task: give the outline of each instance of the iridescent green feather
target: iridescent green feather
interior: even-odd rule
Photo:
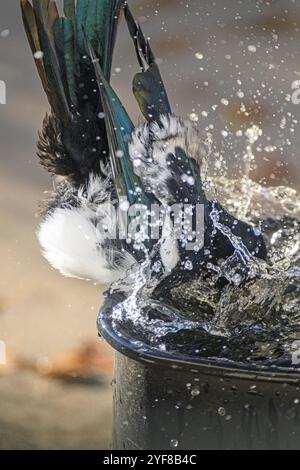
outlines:
[[[75,28],[76,7],[75,4],[75,0],[64,0],[64,12],[65,16],[71,20]]]
[[[95,76],[93,66],[88,56],[81,28],[85,27],[105,70],[105,77],[109,80],[118,20],[123,0],[64,0],[63,5],[64,16],[60,17],[56,0],[24,0],[20,0],[25,29],[33,54],[39,52],[35,59],[40,76],[52,110],[51,119],[45,122],[41,144],[42,152],[40,157],[43,165],[52,173],[68,177],[77,185],[84,184],[88,174],[92,171],[105,177],[103,170],[108,162],[108,147],[105,123],[98,116],[103,110],[100,92],[95,85]],[[110,57],[104,57],[107,52]],[[58,155],[64,155],[62,160]]]
[[[105,118],[110,149],[111,166],[113,171],[114,181],[119,198],[126,197],[130,204],[139,203],[149,207],[153,201],[153,197],[145,192],[140,178],[135,174],[128,150],[128,145],[134,126],[120,100],[115,92],[105,78],[98,59],[94,51],[90,42],[86,35],[86,42],[94,67],[96,76],[102,99],[105,114]]]
[[[77,106],[76,84],[76,80],[74,71],[75,69],[74,46],[75,37],[74,32],[72,20],[68,18],[59,18],[56,23],[55,28],[56,50],[58,57],[60,62],[61,70],[63,74],[65,84],[65,88],[69,101],[72,106]]]

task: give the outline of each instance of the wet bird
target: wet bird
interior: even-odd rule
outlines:
[[[51,114],[46,116],[38,145],[38,155],[42,164],[55,178],[55,191],[45,210],[38,235],[43,252],[48,261],[65,275],[88,279],[101,283],[109,283],[124,276],[131,266],[145,257],[158,242],[151,239],[148,223],[154,206],[159,207],[164,216],[163,220],[158,222],[159,254],[164,268],[165,284],[180,282],[207,269],[207,265],[232,256],[237,248],[228,237],[227,229],[254,256],[265,258],[266,251],[263,239],[250,225],[237,220],[225,211],[217,201],[211,201],[207,198],[201,178],[201,167],[206,155],[201,133],[191,122],[177,117],[173,114],[160,71],[149,43],[132,14],[126,1],[114,0],[65,0],[62,16],[53,0],[21,0],[24,24],[40,77],[51,107]],[[141,126],[135,127],[110,82],[113,53],[119,19],[122,9],[134,45],[140,70],[133,79],[133,92],[145,120]],[[182,218],[187,205],[192,211],[188,229],[183,225],[179,236],[173,232],[176,219]],[[125,225],[141,221],[135,236],[118,237],[125,212]],[[196,222],[196,207],[202,207],[203,223],[199,230]],[[193,235],[194,249],[186,250],[190,240],[186,231]],[[165,233],[166,225],[172,227]],[[180,209],[177,214],[174,206]],[[137,210],[131,212],[133,205]]]

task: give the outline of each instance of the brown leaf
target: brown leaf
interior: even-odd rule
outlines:
[[[99,341],[85,344],[77,350],[67,352],[52,362],[38,362],[37,367],[38,372],[46,377],[64,380],[80,380],[95,379],[101,377],[111,377],[113,373],[113,354],[111,349],[104,343]]]

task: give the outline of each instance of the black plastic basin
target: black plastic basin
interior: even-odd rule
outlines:
[[[142,348],[125,333],[121,336],[114,331],[111,321],[111,313],[114,303],[113,298],[108,298],[99,318],[98,326],[100,335],[116,350],[114,392],[114,423],[113,450],[132,449],[157,450],[248,449],[300,449],[300,371],[295,368],[251,367],[237,363],[214,360],[203,360],[172,356],[168,353]]]

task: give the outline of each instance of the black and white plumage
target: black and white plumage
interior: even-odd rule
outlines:
[[[98,283],[110,283],[124,276],[133,264],[143,258],[143,252],[137,248],[135,241],[115,238],[120,222],[117,209],[124,203],[135,204],[150,210],[153,203],[167,209],[176,204],[202,205],[204,209],[204,222],[205,236],[195,251],[187,252],[184,237],[178,240],[166,229],[174,215],[171,211],[160,231],[161,242],[160,252],[168,282],[180,282],[187,261],[192,262],[194,276],[204,269],[208,260],[230,257],[234,250],[226,236],[215,228],[210,215],[215,203],[208,200],[202,185],[201,167],[205,154],[204,138],[193,124],[173,115],[162,78],[149,43],[145,38],[139,25],[135,21],[126,2],[119,0],[64,0],[64,17],[59,17],[55,0],[33,1],[33,6],[26,0],[21,0],[24,22],[33,53],[42,48],[42,60],[35,60],[51,106],[51,114],[46,117],[38,146],[38,154],[44,167],[59,179],[55,191],[42,220],[38,236],[45,258],[62,274],[91,280]],[[119,15],[122,6],[141,70],[133,79],[133,91],[146,121],[142,126],[135,128],[121,102],[110,84],[110,71]],[[236,220],[217,205],[220,221],[229,225],[235,235],[241,237],[254,256],[265,257],[265,247],[261,236],[256,235],[252,227]],[[155,243],[145,237],[145,245],[150,249]]]
[[[116,202],[111,200],[110,184],[109,180],[103,181],[100,177],[90,173],[88,182],[83,186],[76,188],[68,182],[61,183],[56,190],[55,200],[50,203],[42,221],[38,234],[39,241],[44,255],[53,267],[57,269],[65,276],[87,279],[99,283],[111,283],[124,276],[135,261],[134,257],[128,252],[119,247],[119,250],[110,240],[114,240],[115,236],[114,230],[117,225],[116,213],[113,209]]]
[[[170,161],[170,155],[176,155],[176,151],[179,149],[200,165],[206,154],[205,148],[202,137],[199,131],[190,121],[184,120],[173,115],[161,115],[158,121],[152,121],[137,128],[132,135],[131,141],[129,145],[129,153],[136,173],[141,179],[146,189],[155,194],[159,200],[163,200],[166,204],[176,202],[170,190],[169,186],[173,179],[180,175],[178,173],[178,167],[176,174],[172,169]],[[182,176],[182,189],[186,184],[192,186],[195,184],[191,170],[187,169],[186,179]]]

